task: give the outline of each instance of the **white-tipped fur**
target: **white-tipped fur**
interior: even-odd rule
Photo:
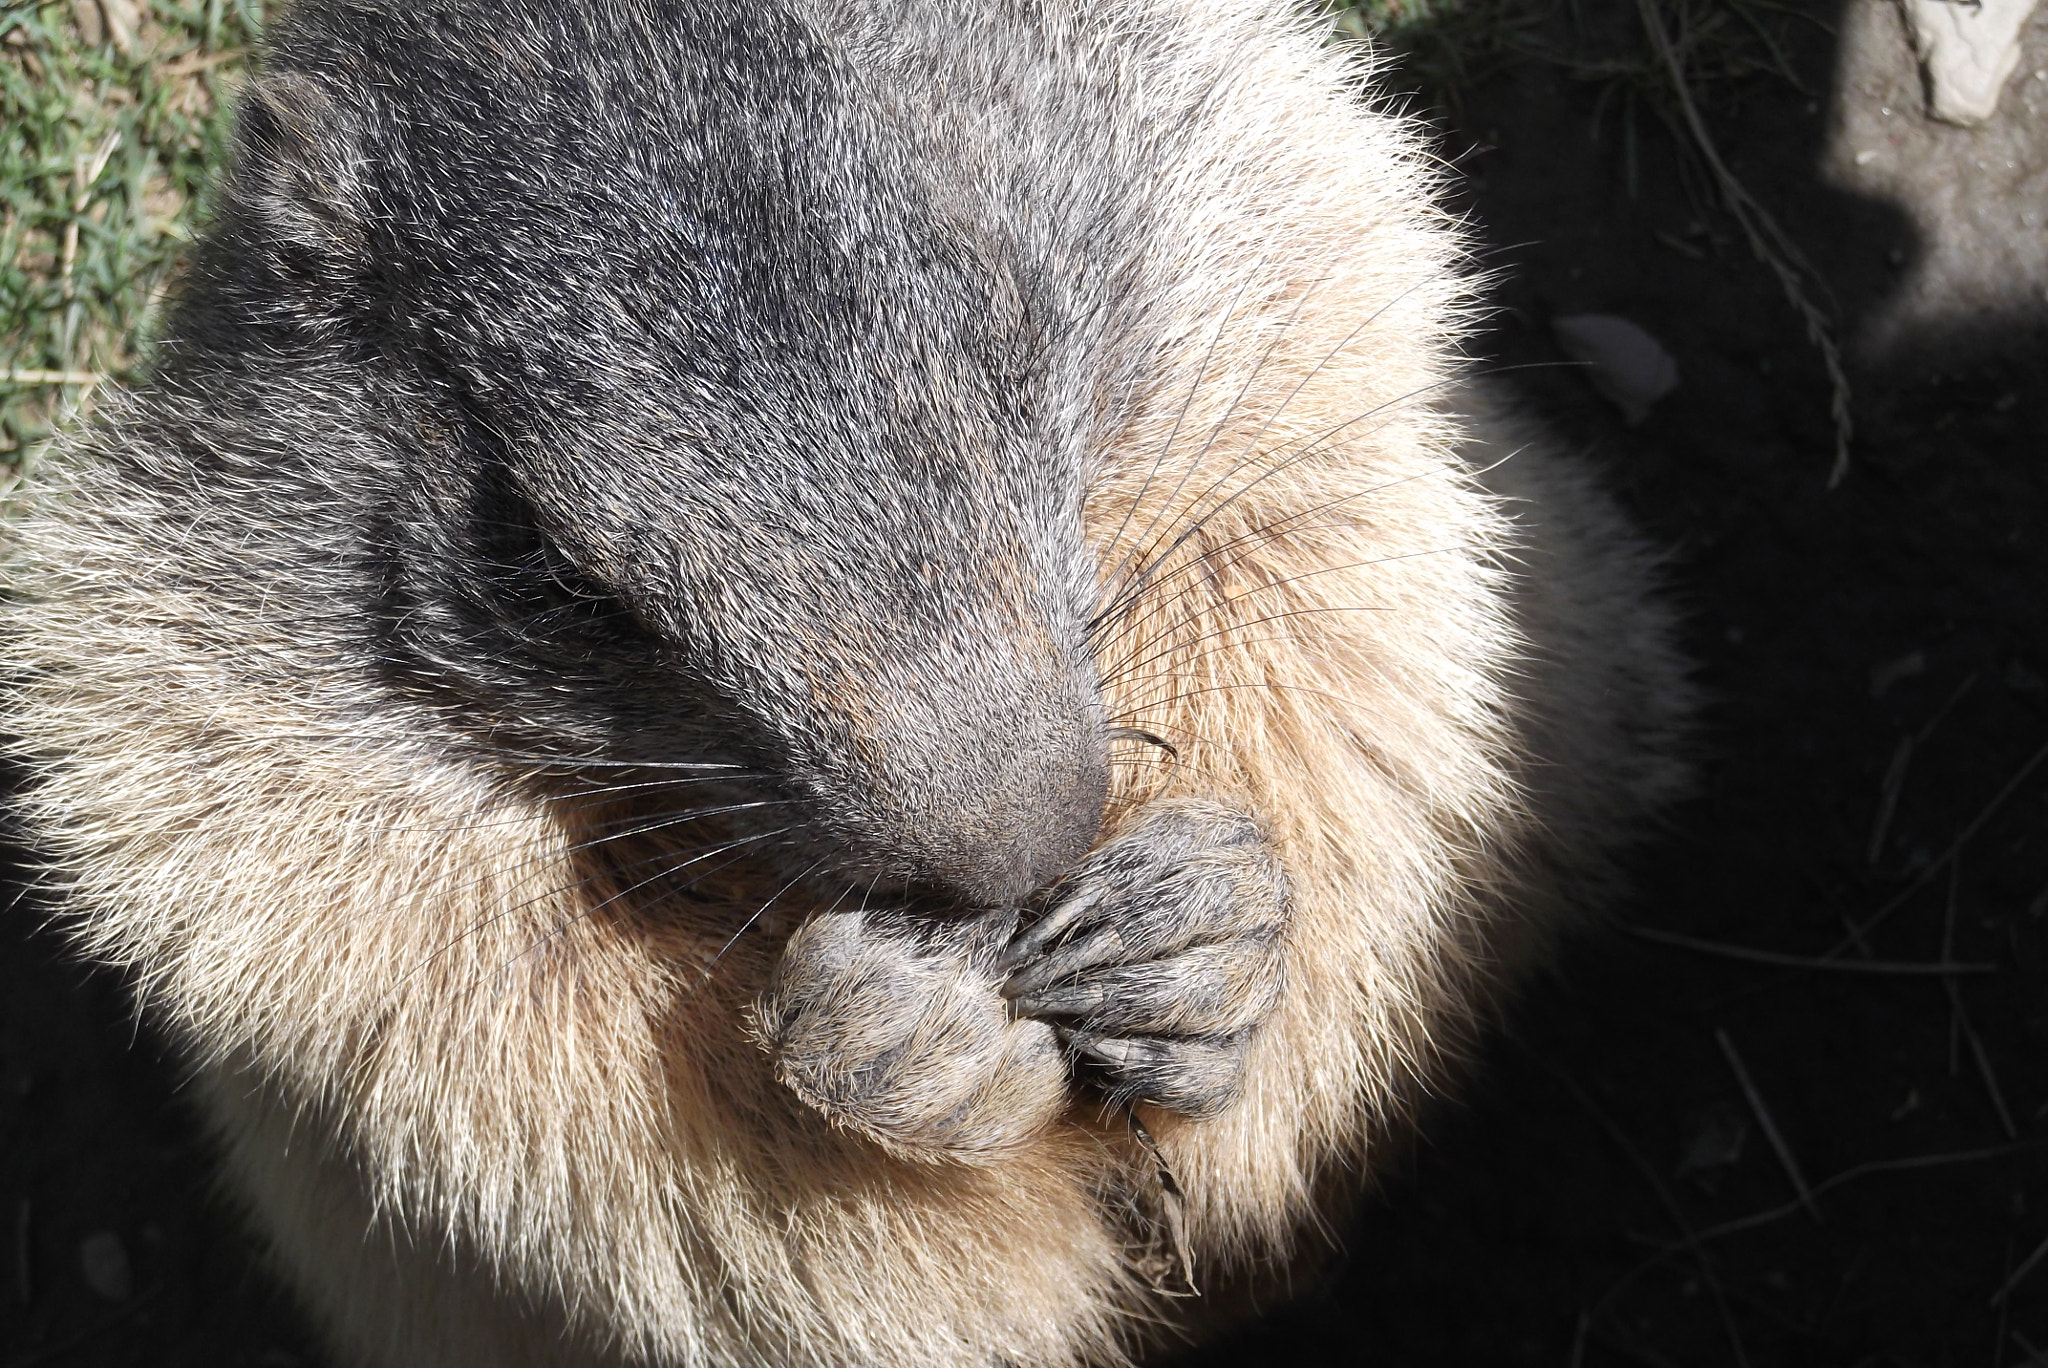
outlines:
[[[748,1023],[780,944],[732,929],[779,890],[735,881],[705,925],[613,915],[634,881],[584,858],[591,812],[534,797],[412,725],[388,725],[290,620],[224,619],[203,584],[235,567],[236,547],[138,541],[129,503],[153,494],[103,472],[89,436],[35,501],[9,572],[1,720],[35,777],[21,804],[69,928],[88,955],[131,972],[146,1010],[187,1050],[236,1190],[344,1358],[379,1364],[1057,1365],[1115,1361],[1175,1314],[1139,1272],[1161,1238],[1148,1215],[1152,1160],[1086,1099],[987,1164],[915,1162],[832,1126],[778,1082]],[[1646,555],[1587,477],[1497,412],[1455,360],[1471,289],[1418,127],[1359,98],[1360,69],[1290,8],[1233,0],[1185,17],[1164,5],[1078,1],[1049,8],[1074,34],[1155,29],[1178,88],[1147,87],[1161,108],[1202,110],[1205,133],[1154,196],[1152,232],[1132,289],[1162,306],[1161,358],[1092,473],[1085,512],[1108,604],[1096,648],[1111,720],[1172,744],[1119,746],[1108,827],[1156,797],[1224,797],[1254,812],[1281,853],[1295,900],[1282,1002],[1255,1042],[1242,1098],[1211,1121],[1146,1118],[1183,1192],[1195,1280],[1206,1285],[1287,1259],[1330,1193],[1349,1190],[1519,965],[1611,882],[1610,856],[1680,781],[1671,749],[1687,700]]]

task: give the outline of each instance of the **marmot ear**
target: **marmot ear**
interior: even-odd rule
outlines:
[[[361,259],[367,244],[368,208],[358,119],[313,80],[301,74],[286,72],[261,75],[248,90],[240,115],[234,192],[244,208],[266,231],[263,235],[290,257],[305,253],[315,266],[346,274]]]

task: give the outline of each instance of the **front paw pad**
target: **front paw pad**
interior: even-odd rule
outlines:
[[[1066,1096],[1065,1068],[1048,1025],[1015,1017],[1000,998],[992,962],[1014,922],[1014,912],[971,922],[919,927],[887,914],[843,912],[816,916],[791,938],[768,991],[756,1008],[755,1033],[774,1058],[778,1078],[818,1112],[906,1157],[990,1164],[1025,1143],[1055,1117]]]
[[[1209,800],[1172,800],[1153,804],[1117,839],[1091,855],[1050,893],[1047,912],[1009,945],[1000,964],[1009,973],[1002,990],[1018,1014],[1050,1022],[1070,1048],[1106,1074],[1114,1101],[1146,1101],[1192,1117],[1214,1116],[1240,1092],[1245,1059],[1254,1031],[1276,1005],[1285,982],[1280,941],[1290,914],[1289,894],[1277,857],[1252,819],[1241,811]]]

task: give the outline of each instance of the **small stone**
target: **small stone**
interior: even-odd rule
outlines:
[[[121,1238],[113,1232],[102,1231],[87,1236],[79,1244],[79,1265],[87,1285],[103,1299],[118,1302],[127,1300],[133,1294],[133,1276],[128,1256]]]
[[[1706,1108],[1687,1119],[1681,1154],[1674,1171],[1676,1178],[1697,1178],[1734,1165],[1742,1157],[1748,1133],[1748,1125],[1742,1114],[1729,1104],[1721,1103]]]
[[[82,45],[89,48],[97,47],[106,40],[100,7],[92,0],[71,0],[72,20]]]
[[[1930,115],[1942,121],[1966,126],[1984,123],[1995,113],[2000,94],[2021,56],[2021,32],[2036,0],[1980,0],[1974,4],[1955,3],[1951,0],[1905,0],[1905,8],[1915,47],[1927,77]]]
[[[1652,405],[1678,387],[1679,374],[1675,361],[1656,339],[1637,324],[1615,315],[1582,314],[1556,318],[1551,327],[1563,352],[1585,367],[1585,374],[1595,389],[1619,408],[1628,424],[1637,425],[1647,416]]]
[[[106,22],[109,37],[124,57],[133,58],[136,54],[136,40],[140,30],[142,18],[141,7],[137,0],[99,0],[98,6]]]
[[[1880,664],[1871,670],[1869,681],[1869,694],[1874,699],[1880,698],[1894,685],[1906,679],[1915,677],[1925,673],[1927,665],[1925,651],[1917,650]]]

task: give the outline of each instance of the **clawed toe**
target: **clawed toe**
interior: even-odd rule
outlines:
[[[1277,947],[1263,942],[1241,941],[1219,945],[1199,946],[1167,959],[1102,967],[1070,977],[1055,975],[1046,986],[1006,984],[1003,992],[1019,1015],[1077,1020],[1097,1034],[1151,1034],[1185,1036],[1224,1034],[1254,1026],[1269,1013],[1279,997],[1284,975]]]
[[[1058,904],[1012,940],[994,963],[998,973],[1008,973],[1040,959],[1051,945],[1081,922],[1098,900],[1096,894],[1084,892]]]
[[[1090,1076],[1116,1100],[1149,1102],[1190,1116],[1213,1116],[1238,1096],[1249,1041],[1283,993],[1284,973],[1280,944],[1291,904],[1277,857],[1242,811],[1211,801],[1179,800],[1148,811],[1061,881],[1052,908],[1011,941],[998,960],[1002,994],[1018,1017],[1046,1020]]]
[[[1239,1096],[1251,1035],[1248,1031],[1231,1035],[1188,1039],[1153,1037],[1093,1037],[1065,1032],[1067,1045],[1077,1056],[1099,1068],[1111,1104],[1147,1103],[1196,1119],[1206,1119],[1225,1111]]]

